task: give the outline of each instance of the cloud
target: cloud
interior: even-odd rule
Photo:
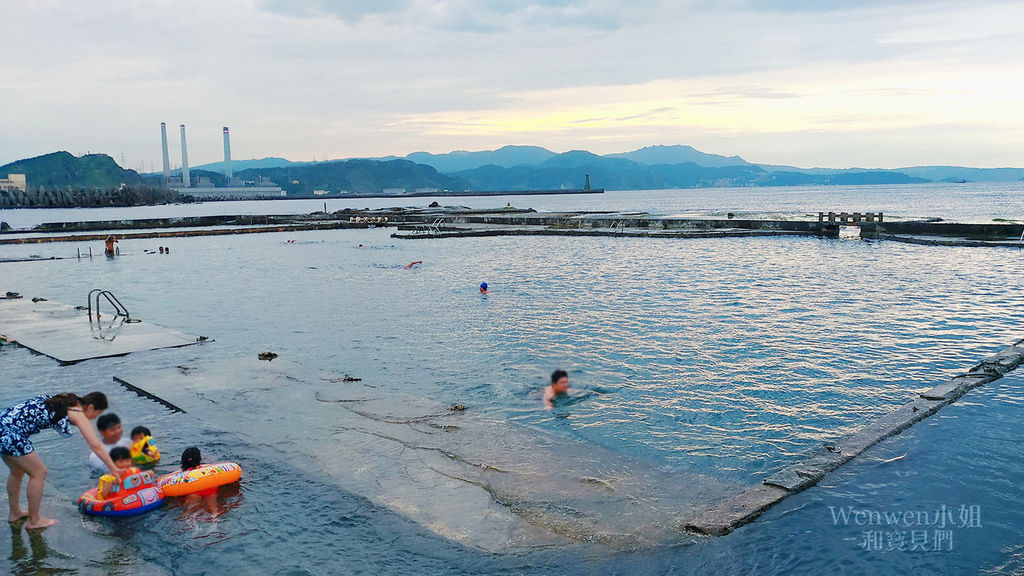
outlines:
[[[786,146],[802,155],[822,150],[817,164],[868,163],[828,156],[839,148],[829,138],[938,126],[930,134],[948,130],[950,137],[928,147],[965,148],[967,142],[956,137],[974,127],[992,138],[971,140],[966,153],[1011,159],[1013,147],[997,133],[1019,134],[1024,40],[1017,32],[1024,5],[1001,2],[859,2],[660,0],[627,3],[617,0],[494,1],[442,0],[327,1],[241,0],[140,3],[100,0],[84,5],[2,0],[6,40],[0,58],[6,81],[0,85],[0,163],[57,149],[125,151],[129,161],[159,162],[158,122],[189,125],[191,158],[198,163],[220,157],[219,127],[230,125],[238,157],[275,155],[295,158],[365,156],[522,144],[616,152],[655,143],[717,146],[719,153],[757,154],[720,145],[728,138],[751,143],[798,132],[812,141],[805,147],[790,139],[769,149],[784,163]],[[929,163],[916,155],[902,164]]]
[[[334,17],[349,22],[357,22],[370,15],[384,14],[404,11],[412,4],[411,0],[375,0],[371,1],[357,0],[260,0],[259,5],[262,9],[275,14],[284,16],[304,18]]]
[[[441,31],[478,33],[513,32],[527,27],[543,30],[570,28],[605,30],[616,29],[622,25],[621,7],[614,2],[603,2],[599,0],[535,0],[526,2],[510,0],[494,0],[486,2],[471,0],[384,0],[375,2],[320,0],[305,0],[297,2],[286,0],[260,0],[260,9],[277,15],[296,18],[336,18],[352,25],[372,16],[377,16],[383,25],[396,28],[423,27]]]

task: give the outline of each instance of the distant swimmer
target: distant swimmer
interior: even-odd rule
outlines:
[[[569,381],[567,373],[563,370],[559,369],[552,373],[551,378],[551,385],[544,389],[543,397],[544,403],[547,408],[553,408],[554,400],[555,396],[567,395],[569,388]]]
[[[415,265],[422,264],[422,261],[412,261],[414,262],[410,262],[406,267],[405,265],[405,269],[410,269],[414,267]]]
[[[479,289],[481,294],[488,294],[488,285],[486,282],[482,282],[484,283],[481,283]]]
[[[109,234],[105,241],[105,254],[108,256],[115,256],[115,249],[114,244],[119,242],[114,234]]]

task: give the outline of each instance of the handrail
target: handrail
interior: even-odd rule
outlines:
[[[93,289],[88,294],[87,298],[88,310],[90,322],[93,320],[93,300],[95,299],[95,318],[98,323],[100,319],[100,297],[102,296],[115,308],[115,318],[119,316],[124,316],[129,323],[133,322],[127,309],[119,300],[118,298],[109,291],[100,289]],[[93,298],[94,293],[96,298]]]

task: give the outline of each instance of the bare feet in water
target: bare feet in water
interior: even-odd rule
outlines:
[[[30,521],[25,523],[25,528],[28,530],[41,529],[49,527],[58,524],[60,520],[54,519],[39,518],[39,521],[34,523]]]
[[[13,512],[9,515],[8,522],[10,523],[14,523],[28,516],[28,513],[19,509]]]

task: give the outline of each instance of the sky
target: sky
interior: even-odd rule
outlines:
[[[707,153],[739,155],[750,162],[808,167],[898,167],[922,165],[1024,166],[1024,3],[987,1],[687,0],[491,0],[318,0],[116,1],[0,0],[0,164],[59,150],[76,154],[107,153],[125,167],[148,172],[161,170],[160,123],[167,122],[172,167],[181,163],[179,124],[186,124],[190,166],[222,160],[222,126],[230,126],[234,160],[277,156],[298,161],[495,149],[505,145],[535,145],[559,152],[581,149],[604,155],[655,145],[689,145]]]

